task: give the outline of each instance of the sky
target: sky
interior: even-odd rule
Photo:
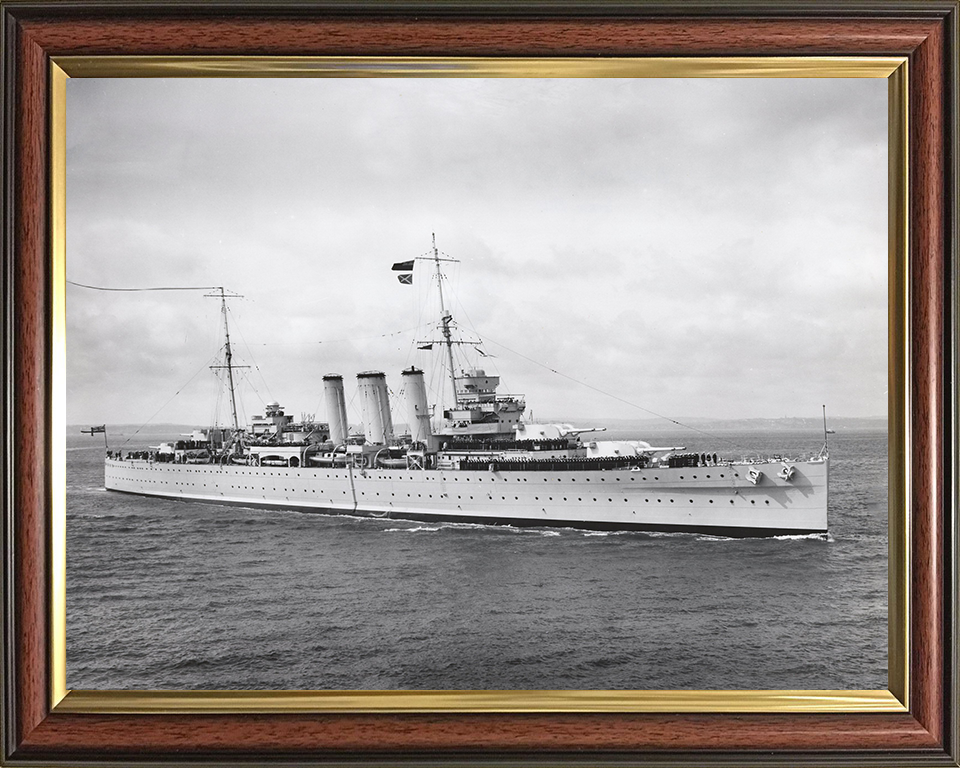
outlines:
[[[884,416],[887,402],[887,84],[883,79],[435,79],[424,78],[90,79],[67,82],[67,280],[100,288],[223,287],[242,296],[229,301],[228,321],[238,370],[240,421],[262,413],[264,403],[277,400],[291,413],[326,419],[321,377],[331,372],[344,375],[350,422],[360,422],[355,373],[382,369],[394,395],[401,395],[400,371],[413,363],[425,368],[431,397],[446,397],[438,351],[419,351],[417,342],[436,338],[436,283],[429,262],[417,261],[413,286],[400,285],[391,264],[430,254],[432,234],[445,262],[444,296],[464,341],[456,362],[501,375],[501,393],[524,394],[533,417],[588,421],[650,417],[731,419],[820,416],[822,403],[837,417]],[[224,341],[220,302],[201,291],[99,291],[67,284],[68,424],[229,423],[229,409],[213,365]],[[405,422],[405,405],[396,401],[394,419]]]

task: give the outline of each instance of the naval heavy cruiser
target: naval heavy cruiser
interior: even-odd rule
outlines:
[[[355,374],[363,422],[363,434],[350,434],[343,376],[335,373],[322,378],[328,421],[295,420],[275,401],[243,428],[238,421],[225,293],[220,288],[226,341],[224,357],[233,421],[231,428],[198,430],[184,439],[135,452],[107,452],[104,484],[108,490],[177,499],[333,514],[500,525],[695,533],[740,537],[826,533],[829,457],[825,448],[813,456],[728,459],[715,452],[690,452],[679,446],[657,446],[641,440],[595,440],[603,430],[527,420],[524,396],[498,393],[500,378],[479,367],[455,367],[453,349],[463,341],[455,337],[453,318],[444,306],[441,259],[435,241],[430,255],[440,293],[439,351],[445,355],[452,398],[447,408],[431,409],[422,369],[410,366],[401,373],[408,434],[396,435],[386,375],[378,370]],[[394,269],[413,271],[411,261],[394,264]]]

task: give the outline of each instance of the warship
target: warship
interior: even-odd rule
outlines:
[[[451,397],[447,407],[430,407],[423,370],[412,366],[400,373],[408,432],[396,435],[385,372],[365,371],[355,374],[362,415],[362,434],[350,434],[343,376],[334,372],[323,377],[326,423],[305,416],[297,421],[275,401],[243,427],[239,424],[225,290],[220,289],[225,340],[223,365],[233,417],[230,427],[197,430],[181,439],[136,451],[106,451],[105,488],[111,491],[175,499],[330,514],[476,524],[696,533],[740,538],[826,533],[829,465],[827,445],[815,455],[792,458],[781,456],[729,459],[717,452],[687,451],[681,446],[657,446],[641,440],[598,440],[604,429],[528,419],[523,395],[498,393],[500,378],[479,367],[455,367],[453,348],[468,343],[454,333],[455,322],[444,304],[442,262],[435,240],[430,254],[393,265],[401,282],[411,282],[415,260],[433,262],[440,299],[439,339],[422,342],[420,349],[436,347],[445,358]]]

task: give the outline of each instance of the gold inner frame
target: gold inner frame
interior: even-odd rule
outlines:
[[[135,713],[510,712],[658,712],[663,713],[736,712],[906,712],[908,707],[910,532],[909,495],[908,320],[908,63],[906,57],[775,57],[554,59],[413,57],[285,57],[53,56],[49,84],[50,110],[50,206],[52,313],[51,461],[50,588],[50,705],[57,713]],[[888,603],[888,690],[850,691],[835,690],[453,691],[73,691],[66,688],[66,229],[66,81],[72,77],[659,77],[803,77],[884,78],[888,80],[889,253],[888,306],[888,468],[889,530]]]

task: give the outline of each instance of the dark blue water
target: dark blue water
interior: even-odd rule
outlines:
[[[74,689],[875,689],[887,687],[887,473],[885,432],[849,431],[831,437],[830,535],[740,541],[689,534],[599,533],[544,529],[517,529],[335,517],[143,498],[103,491],[101,437],[69,436],[67,459],[67,685]],[[822,438],[812,434],[727,435],[762,452],[816,452]],[[689,450],[716,450],[717,444],[685,439]],[[646,435],[644,439],[669,441],[677,435]],[[153,435],[126,448],[158,442]]]

